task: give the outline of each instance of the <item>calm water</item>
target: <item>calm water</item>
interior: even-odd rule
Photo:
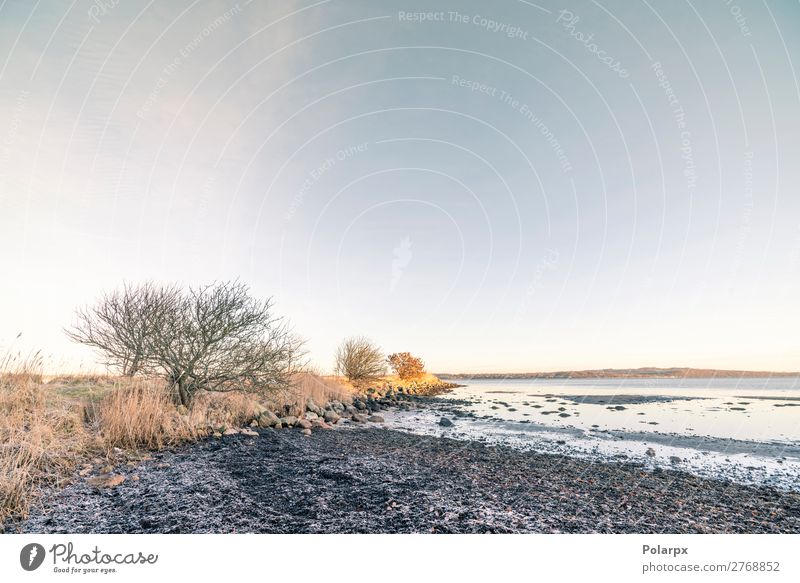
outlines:
[[[468,410],[482,415],[489,414],[508,421],[530,421],[555,427],[572,426],[586,430],[595,425],[602,429],[636,432],[657,430],[663,432],[754,441],[800,441],[800,378],[724,379],[612,379],[472,381],[447,396],[451,399],[471,398],[475,402]]]
[[[800,491],[800,378],[710,379],[613,379],[472,381],[444,396],[439,407],[411,412],[397,412],[386,416],[389,427],[411,432],[482,441],[606,461],[632,461],[650,467],[678,468],[705,476],[726,478],[743,483],[762,483]],[[442,427],[438,422],[444,415],[453,421],[453,427]]]

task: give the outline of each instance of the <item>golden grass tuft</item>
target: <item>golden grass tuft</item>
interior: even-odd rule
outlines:
[[[96,408],[96,419],[100,434],[107,448],[159,450],[170,445],[174,445],[197,438],[194,429],[187,417],[180,415],[173,402],[172,395],[163,382],[154,380],[126,379],[117,382],[117,386],[101,399]]]

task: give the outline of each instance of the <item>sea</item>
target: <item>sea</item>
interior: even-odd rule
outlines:
[[[606,462],[641,464],[646,471],[680,470],[715,479],[800,491],[800,377],[771,377],[767,378],[653,379],[529,379],[456,381],[465,385],[433,400],[433,407],[385,414],[387,426],[398,430],[488,443]]]

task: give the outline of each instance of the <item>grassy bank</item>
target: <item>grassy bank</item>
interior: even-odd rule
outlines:
[[[0,525],[25,517],[43,487],[59,487],[72,480],[108,475],[119,465],[133,465],[146,457],[146,452],[193,441],[255,423],[267,411],[276,413],[275,417],[302,417],[308,408],[334,402],[350,404],[354,388],[338,380],[305,373],[297,375],[291,388],[264,396],[240,393],[200,393],[190,409],[177,407],[172,393],[162,381],[98,376],[60,376],[47,379],[37,370],[35,359],[0,374]]]

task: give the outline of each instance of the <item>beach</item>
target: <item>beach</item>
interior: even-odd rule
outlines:
[[[648,469],[637,463],[598,463],[562,455],[541,454],[509,447],[383,429],[377,424],[346,424],[334,430],[316,431],[309,437],[294,429],[258,429],[254,435],[238,434],[154,454],[144,461],[121,466],[124,482],[114,488],[95,489],[82,479],[43,499],[43,503],[20,528],[23,532],[59,533],[621,533],[800,533],[800,494],[767,487],[755,487],[698,477],[679,470]]]

